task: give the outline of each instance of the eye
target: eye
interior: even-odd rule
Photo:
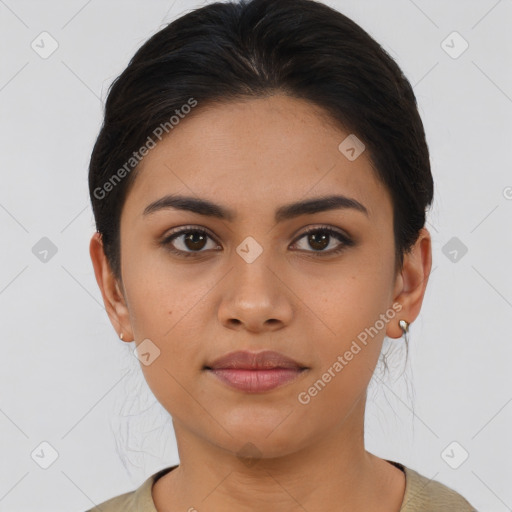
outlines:
[[[306,243],[315,250],[309,251],[305,248],[306,252],[316,252],[330,255],[339,253],[347,247],[355,245],[352,239],[351,239],[343,233],[327,226],[316,227],[310,228],[296,240],[295,245],[296,243],[306,237]],[[323,250],[331,244],[333,238],[338,240],[339,242],[338,246],[330,250]]]
[[[168,235],[160,244],[169,251],[180,256],[186,257],[193,256],[204,251],[207,247],[209,239],[213,241],[214,239],[206,229],[198,227],[188,226]],[[299,241],[307,237],[307,244],[315,250],[311,251],[306,249],[299,249],[306,252],[319,253],[329,255],[336,254],[348,247],[354,245],[354,241],[343,233],[327,226],[317,226],[307,230],[294,242],[294,246]],[[339,240],[338,246],[330,250],[325,250],[331,243],[333,239]],[[221,246],[213,242],[211,249],[215,249]]]
[[[168,250],[180,256],[192,256],[196,253],[201,252],[207,245],[208,239],[213,240],[213,239],[207,230],[197,227],[186,227],[172,234],[164,239],[161,244]],[[179,241],[175,246],[175,240]],[[214,244],[214,248],[219,246]],[[177,244],[180,247],[176,247]]]

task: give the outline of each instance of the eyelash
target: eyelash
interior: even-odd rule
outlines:
[[[320,255],[321,257],[325,255],[335,255],[340,253],[348,247],[354,246],[354,241],[342,233],[327,226],[317,226],[315,227],[309,228],[296,238],[293,244],[295,244],[300,240],[310,234],[319,232],[328,234],[329,236],[338,239],[341,243],[338,248],[327,251],[304,251],[311,253]],[[192,257],[206,251],[184,251],[173,248],[171,242],[175,239],[185,234],[195,233],[199,233],[208,237],[215,241],[208,231],[200,227],[188,226],[167,236],[161,243],[167,250],[181,257]]]

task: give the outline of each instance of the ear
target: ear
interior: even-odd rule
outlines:
[[[397,314],[393,322],[388,323],[386,331],[386,335],[391,338],[400,338],[403,332],[399,325],[399,320],[404,320],[411,324],[417,318],[420,312],[429,276],[431,271],[432,259],[431,239],[430,234],[426,228],[422,228],[416,241],[410,252],[404,255],[404,262],[403,267],[399,274],[397,275],[393,294],[394,298],[393,303],[400,303],[402,308]]]
[[[133,341],[133,333],[131,327],[129,311],[127,307],[122,284],[115,278],[104,252],[103,244],[100,233],[96,232],[92,237],[90,243],[90,255],[94,269],[96,280],[101,291],[106,311],[112,324],[118,335],[123,334],[123,341]]]

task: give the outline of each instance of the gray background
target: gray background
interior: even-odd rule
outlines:
[[[101,122],[102,106],[108,85],[122,71],[137,48],[163,25],[200,4],[189,1],[48,1],[0,0],[0,173],[0,224],[1,228],[0,303],[2,338],[0,373],[0,511],[82,511],[117,494],[131,490],[158,469],[178,462],[170,420],[144,383],[133,346],[119,341],[106,315],[87,250],[94,226],[88,195],[87,178],[88,159]],[[366,448],[377,455],[399,461],[459,491],[480,511],[497,512],[512,510],[511,376],[512,246],[511,116],[512,112],[512,2],[508,0],[453,1],[400,0],[386,1],[326,1],[368,30],[397,61],[413,85],[427,134],[436,189],[434,205],[427,224],[433,238],[433,267],[421,316],[410,328],[410,359],[403,374],[403,341],[387,341],[384,350],[395,350],[390,374],[384,374],[379,366],[370,387],[366,421]],[[58,44],[56,51],[45,59],[31,46],[33,40],[39,53],[52,47],[45,30]],[[465,40],[470,46],[459,56]]]

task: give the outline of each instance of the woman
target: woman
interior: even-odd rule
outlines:
[[[470,511],[475,509],[457,492],[400,464],[368,453],[364,446],[364,417],[367,388],[380,354],[384,337],[400,338],[419,315],[431,267],[431,237],[425,226],[425,212],[433,200],[433,186],[427,143],[412,88],[394,61],[364,30],[339,12],[312,0],[257,0],[209,5],[186,14],[155,34],[142,46],[109,90],[104,122],[91,157],[89,183],[97,230],[91,240],[90,253],[109,318],[122,340],[135,343],[144,376],[155,396],[172,417],[181,463],[150,476],[138,489],[103,502],[96,511],[293,511]]]

